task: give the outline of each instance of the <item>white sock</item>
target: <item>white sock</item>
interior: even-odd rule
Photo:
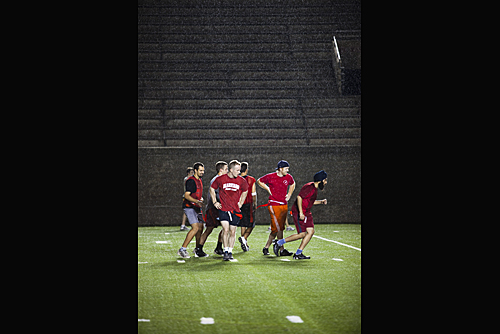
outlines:
[[[242,239],[245,244],[246,240],[242,235],[241,239]]]
[[[224,251],[227,252],[225,251],[229,252],[229,247],[224,247]]]
[[[228,247],[228,252],[231,253],[232,253],[233,248],[232,247]]]

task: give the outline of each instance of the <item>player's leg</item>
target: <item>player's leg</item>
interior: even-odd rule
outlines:
[[[247,227],[243,235],[242,235],[247,241],[248,239],[248,238],[253,230],[254,227]]]
[[[202,234],[200,238],[200,244],[202,247],[205,243],[208,237],[212,232],[214,228],[213,226],[207,226],[205,230]]]
[[[231,251],[232,253],[232,248],[234,247],[236,236],[235,238],[237,227],[238,226],[233,225],[229,225],[229,236],[228,240],[230,251],[231,249],[230,253]]]
[[[200,214],[197,215],[198,220],[198,224],[201,224],[199,225],[197,231],[195,235],[197,248],[199,247],[202,233],[203,233],[204,225],[204,223],[201,212]]]
[[[212,209],[207,209],[206,212],[206,220],[205,224],[206,228],[200,238],[200,246],[203,247],[208,237],[212,232],[216,225],[215,217],[214,217]]]
[[[187,218],[185,213],[183,211],[182,217],[183,215],[182,220],[182,221],[180,229],[181,231],[184,230],[188,230],[188,229],[185,225]]]
[[[301,243],[299,247],[299,249],[303,251],[304,249],[307,245],[313,236],[315,231],[314,228],[315,227],[308,227],[307,230],[306,234],[303,238]]]
[[[188,244],[192,241],[192,239],[196,237],[196,235],[201,234],[201,230],[203,229],[203,224],[198,223],[194,223],[190,225],[192,227],[187,234],[185,239],[182,245],[183,248],[187,248]]]
[[[222,232],[222,241],[224,249],[223,260],[228,262],[229,258],[228,250],[229,246],[229,221],[227,220],[221,220],[221,225],[222,229],[221,234]]]
[[[270,214],[271,222],[271,231],[265,246],[264,249],[268,249],[271,246],[272,242],[276,237],[278,233],[281,229],[280,226],[276,212],[275,207],[279,207],[278,206],[274,206],[268,205],[268,210]]]
[[[307,234],[303,238],[301,243],[295,254],[293,255],[293,259],[310,259],[310,257],[309,256],[305,256],[302,252],[309,242],[314,234],[314,227],[312,215],[311,216],[310,214],[305,217],[304,221],[299,221],[300,225],[300,229],[303,231],[305,230]]]
[[[223,255],[224,252],[223,247],[223,237],[224,231],[222,228],[218,235],[218,239],[216,249],[215,247],[214,253],[218,254],[219,255]]]
[[[241,208],[241,214],[242,216],[239,222],[239,226],[241,226],[241,235],[238,239],[241,245],[241,247],[244,252],[248,251],[247,245],[247,241],[245,236],[247,230],[250,225],[251,227],[250,219],[250,215],[251,203],[243,204]]]
[[[250,208],[249,213],[250,219],[250,223],[247,227],[244,233],[243,237],[247,240],[248,240],[248,238],[252,232],[255,226],[254,215],[254,207],[253,209],[251,202],[250,204]]]
[[[283,239],[283,233],[285,229],[286,222],[288,211],[288,205],[282,205],[277,207],[275,212],[276,212],[280,226],[280,230],[278,231],[277,236],[278,240]],[[280,255],[278,256],[289,256],[294,255],[285,249],[283,245],[279,246],[280,251]],[[274,251],[274,246],[273,249]]]
[[[223,220],[222,222],[221,220],[222,232],[222,238],[223,246],[224,248],[229,247],[229,221],[225,220]]]

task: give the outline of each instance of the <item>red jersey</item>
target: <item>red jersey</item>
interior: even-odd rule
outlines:
[[[248,190],[248,184],[243,177],[239,176],[235,178],[230,178],[227,173],[216,178],[213,182],[211,186],[214,190],[219,189],[220,202],[222,206],[221,211],[231,211],[240,212],[240,208],[238,207],[238,203],[240,199],[242,193]]]
[[[201,178],[197,180],[193,175],[186,180],[185,185],[186,192],[190,192],[190,196],[194,198],[195,199],[200,200],[202,197],[203,190],[203,186]],[[197,203],[191,202],[184,198],[183,203],[183,208],[188,207],[188,208],[193,206],[198,208],[202,207]]]
[[[247,196],[243,204],[253,203],[252,194],[252,190],[254,183],[255,185],[256,180],[254,177],[247,175],[243,177],[247,182],[248,184],[248,191]]]
[[[309,214],[312,207],[317,197],[318,191],[318,189],[314,186],[314,182],[309,182],[304,185],[301,189],[298,195],[302,198],[302,208],[304,215]],[[297,199],[296,199],[293,205],[292,209],[292,213],[296,214],[300,212],[298,209]]]
[[[280,176],[275,172],[264,175],[258,179],[263,183],[269,186],[272,195],[269,196],[269,205],[273,206],[278,205],[284,205],[288,203],[285,199],[288,191],[288,186],[294,184],[294,180],[292,176],[288,174],[284,176]]]

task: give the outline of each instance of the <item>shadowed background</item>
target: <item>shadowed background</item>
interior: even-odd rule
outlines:
[[[322,169],[328,173],[328,184],[318,198],[328,198],[328,205],[315,207],[313,211],[315,223],[361,223],[361,1],[310,0],[306,1],[219,0],[215,1],[139,1],[138,10],[138,225],[179,225],[182,217],[181,201],[186,167],[198,161],[205,163],[204,190],[205,199],[211,178],[216,174],[215,163],[219,160],[229,161],[235,159],[249,162],[249,174],[257,178],[274,170],[278,161],[284,159],[290,163],[290,173],[298,184],[289,204],[293,203],[303,184],[312,180],[314,173]],[[256,218],[256,224],[270,224],[267,208],[258,208]],[[257,187],[259,205],[267,201],[266,191]]]

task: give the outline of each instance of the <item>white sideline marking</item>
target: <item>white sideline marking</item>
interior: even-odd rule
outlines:
[[[201,324],[214,324],[214,319],[212,318],[207,317],[207,318],[202,317],[200,320],[201,320]]]
[[[177,260],[178,263],[185,263],[185,260]]]
[[[332,258],[332,260],[339,261],[344,261],[341,259]]]
[[[233,258],[233,259],[228,260],[231,262],[238,262],[238,260]]]
[[[156,241],[157,244],[165,244],[170,243],[170,241]]]
[[[286,316],[286,317],[290,322],[295,323],[303,323],[303,320],[298,316]]]
[[[147,264],[149,262],[138,262],[138,264]]]
[[[348,247],[361,251],[361,249],[356,247],[345,244],[335,241],[331,240],[321,237],[314,235],[312,236],[326,241],[327,241],[335,243]]]
[[[281,259],[281,261],[292,261],[289,259]]]
[[[167,235],[171,233],[165,233]]]
[[[150,319],[138,319],[139,322],[150,322]]]

